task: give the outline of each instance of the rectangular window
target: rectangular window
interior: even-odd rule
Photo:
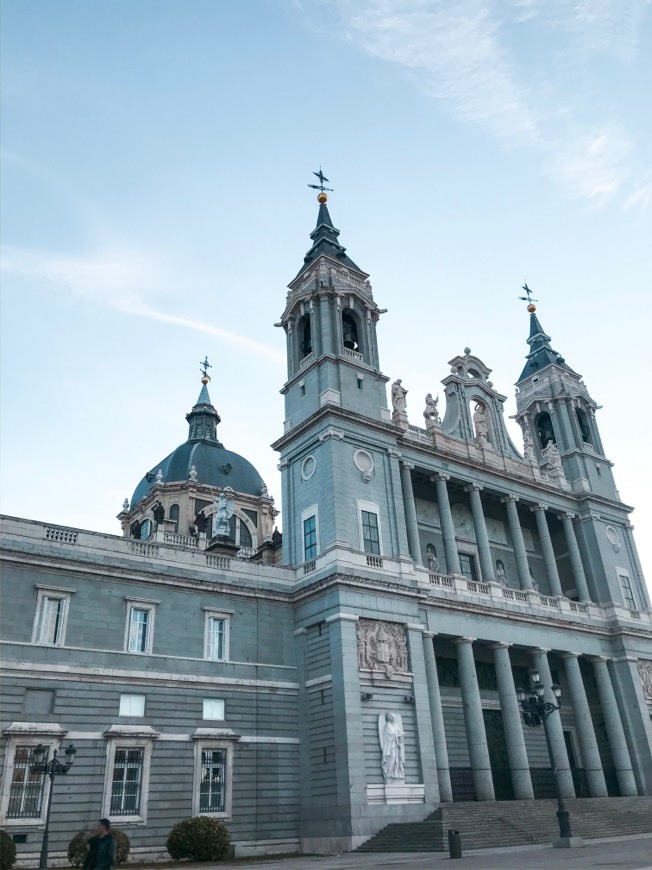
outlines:
[[[304,555],[304,560],[308,561],[317,557],[317,541],[316,516],[312,515],[303,521]]]
[[[226,751],[222,749],[210,749],[201,749],[201,779],[199,801],[199,813],[225,813],[226,759]]]
[[[122,716],[143,717],[145,714],[145,696],[141,695],[121,694],[120,698],[119,715]]]
[[[135,748],[116,746],[115,751],[111,790],[110,811],[110,816],[138,816],[140,812],[144,751],[143,747]]]
[[[378,521],[378,514],[365,510],[361,510],[361,516],[363,540],[364,552],[371,554],[381,554],[380,545]]]
[[[17,745],[15,750],[6,816],[9,819],[41,819],[44,779],[43,774],[31,772],[31,753],[34,746]],[[43,760],[47,761],[49,757],[49,746]]]
[[[478,580],[475,556],[471,554],[463,553],[459,553],[460,566],[461,574],[468,579],[475,581]]]
[[[65,640],[66,625],[71,595],[77,590],[37,585],[37,604],[32,639],[32,643],[51,645],[63,645]]]
[[[127,597],[127,616],[124,645],[126,650],[133,653],[143,653],[148,654],[152,652],[155,611],[155,606],[161,602],[148,599],[132,598]]]
[[[203,720],[216,720],[223,721],[225,718],[225,701],[220,699],[203,699]]]
[[[620,574],[619,577],[625,606],[631,610],[636,610],[636,603],[631,585],[631,581],[629,576],[624,574]]]
[[[205,612],[205,631],[204,658],[215,661],[228,661],[229,653],[230,612],[219,611],[208,608],[204,608]]]

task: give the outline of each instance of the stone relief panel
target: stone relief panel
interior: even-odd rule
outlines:
[[[415,499],[418,521],[433,526],[439,527],[440,523],[438,507],[434,502],[432,502],[417,498]]]
[[[486,521],[487,530],[489,539],[494,542],[506,545],[507,542],[504,523],[500,520],[491,518],[487,518]]]
[[[470,540],[475,540],[475,534],[471,512],[464,505],[458,504],[454,504],[451,509],[452,516],[455,530],[455,536]]]
[[[652,701],[652,660],[647,660],[639,659],[637,665],[643,688],[644,695],[648,701]]]
[[[364,619],[360,619],[357,624],[357,635],[359,668],[384,672],[389,679],[396,673],[402,674],[408,672],[408,661],[406,631],[403,625],[396,623]]]

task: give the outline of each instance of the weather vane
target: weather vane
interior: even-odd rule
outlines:
[[[319,179],[320,183],[319,185],[312,184],[308,184],[309,187],[315,189],[320,190],[321,193],[328,191],[332,192],[333,189],[324,186],[324,182],[329,182],[329,179],[324,175],[320,166],[320,171],[311,173]]]
[[[208,374],[208,369],[213,366],[208,362],[207,356],[205,356],[204,362],[200,362],[200,369],[204,378],[210,380],[210,376]]]
[[[521,289],[525,290],[526,296],[518,297],[522,301],[527,301],[528,304],[539,301],[538,299],[534,299],[532,296],[533,291],[528,287],[527,283],[523,284]]]

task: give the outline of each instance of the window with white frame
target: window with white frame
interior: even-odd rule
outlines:
[[[151,654],[153,637],[155,608],[159,602],[146,599],[134,598],[126,598],[127,604],[127,618],[125,632],[125,649],[129,652]]]
[[[76,590],[45,586],[37,586],[37,603],[32,642],[37,644],[54,645],[63,645],[65,641],[66,626],[71,596]]]
[[[141,808],[142,785],[144,762],[144,747],[119,746],[115,748],[109,812],[111,816],[139,816]]]
[[[61,735],[66,733],[56,725],[31,721],[27,723],[13,723],[4,732],[6,740],[1,780],[2,784],[0,795],[0,818],[12,821],[10,826],[31,826],[44,824],[50,782],[48,778],[32,772],[31,768],[34,761],[32,754],[35,747],[40,744],[45,747],[43,760],[47,762],[52,758],[53,751],[61,746]],[[60,732],[54,737],[54,732]]]
[[[366,554],[379,555],[382,553],[382,543],[379,516],[379,509],[377,505],[369,502],[358,501],[358,513],[360,537],[363,550]]]
[[[220,818],[228,818],[231,814],[233,750],[233,738],[221,739],[197,740],[194,755],[194,781],[192,807],[193,815],[208,815]]]
[[[631,610],[636,610],[637,608],[634,592],[632,588],[631,581],[629,574],[621,569],[620,568],[618,575],[625,607]]]
[[[205,634],[204,657],[211,660],[218,661],[224,661],[228,660],[229,652],[229,645],[230,613],[205,608]]]
[[[119,706],[119,716],[143,717],[145,714],[145,695],[121,694]]]
[[[301,521],[303,548],[303,557],[304,561],[309,561],[315,559],[319,551],[318,526],[318,506],[314,505],[302,512]]]
[[[202,718],[205,720],[216,720],[223,721],[225,718],[225,701],[221,699],[203,699],[203,714]]]
[[[154,741],[159,734],[145,724],[137,726],[138,736],[133,735],[136,726],[123,725],[114,725],[106,732],[107,742],[107,755],[101,816],[119,818],[124,821],[132,821],[146,823],[151,762]]]
[[[15,748],[11,769],[11,778],[7,806],[4,816],[8,819],[19,819],[40,820],[42,815],[43,797],[45,780],[42,773],[35,773],[31,772],[33,745],[23,745],[17,744]],[[50,754],[50,747],[48,747],[42,761],[48,762]]]

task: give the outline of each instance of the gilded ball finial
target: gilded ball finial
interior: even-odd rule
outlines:
[[[328,198],[326,193],[322,191],[318,194],[317,199],[320,204],[324,204],[327,202]]]
[[[201,379],[201,383],[205,385],[208,384],[209,380],[210,380],[208,376],[206,375],[204,375]]]
[[[536,305],[532,303],[529,303],[527,307],[527,311],[532,314],[533,313],[536,311]]]

